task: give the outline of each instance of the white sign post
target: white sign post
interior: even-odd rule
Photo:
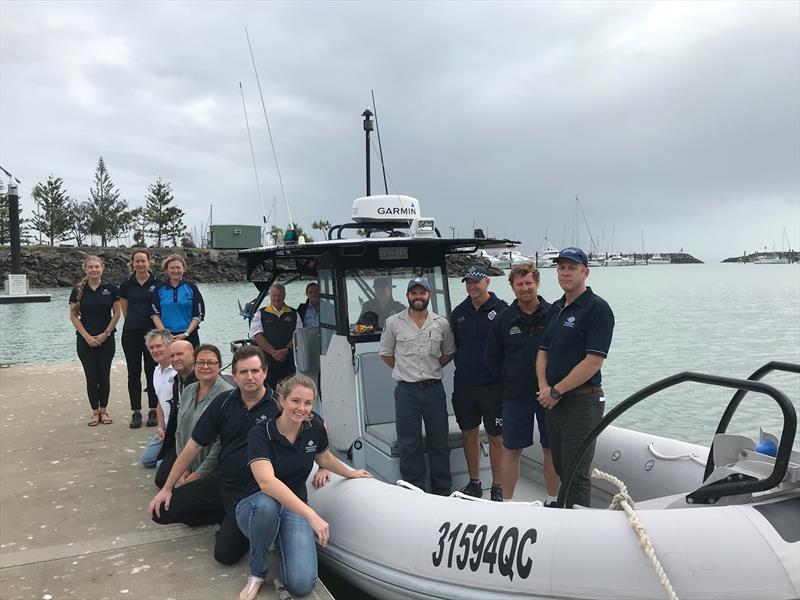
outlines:
[[[27,274],[8,274],[7,287],[8,294],[13,296],[28,295],[28,289]]]

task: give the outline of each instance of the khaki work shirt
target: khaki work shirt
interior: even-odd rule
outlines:
[[[456,347],[453,334],[446,318],[429,311],[423,326],[419,328],[411,318],[408,309],[387,318],[380,342],[379,352],[380,356],[395,356],[395,365],[392,371],[392,377],[395,381],[414,382],[442,378],[442,368],[439,362],[440,356],[456,354]]]

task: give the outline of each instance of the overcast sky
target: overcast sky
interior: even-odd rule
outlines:
[[[113,180],[132,207],[142,205],[148,184],[160,177],[170,182],[191,229],[206,223],[212,203],[215,223],[261,223],[261,214],[238,83],[243,84],[266,211],[278,197],[278,225],[287,223],[244,30],[249,29],[288,196],[296,221],[309,230],[312,220],[349,221],[353,199],[364,194],[364,140],[360,115],[375,91],[390,191],[419,197],[423,213],[436,219],[441,232],[467,234],[475,223],[491,233],[521,239],[524,252],[542,248],[546,230],[553,245],[570,244],[578,221],[579,243],[588,247],[588,235],[574,197],[579,195],[591,232],[605,251],[674,251],[681,248],[707,261],[764,248],[781,250],[784,226],[793,249],[800,246],[800,2],[478,3],[67,2],[41,3],[1,0],[0,5],[0,164],[22,180],[21,193],[26,213],[31,207],[30,189],[51,174],[62,177],[72,198],[86,199],[98,158],[103,155]],[[377,154],[373,154],[373,192],[383,190]]]

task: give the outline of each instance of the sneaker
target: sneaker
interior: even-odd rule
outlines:
[[[460,491],[466,495],[478,498],[482,498],[482,487],[480,481],[474,481],[470,480],[466,486]]]
[[[490,492],[490,497],[491,501],[499,502],[503,502],[502,490],[501,486],[496,485],[492,485]]]
[[[552,508],[559,508],[558,505],[557,501],[549,501],[545,500],[543,503],[544,508],[545,507]]]
[[[129,426],[129,428],[134,429],[142,427],[142,416],[140,412],[136,411],[137,412],[133,412]]]
[[[146,424],[147,427],[154,427],[158,425],[157,419],[157,415],[155,410],[150,410],[148,414],[148,416]]]

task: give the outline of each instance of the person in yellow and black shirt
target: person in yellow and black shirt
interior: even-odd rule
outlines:
[[[274,389],[279,381],[288,376],[294,374],[296,370],[293,352],[293,334],[296,329],[303,326],[302,319],[296,310],[285,304],[286,291],[284,285],[274,282],[269,291],[270,303],[253,316],[249,331],[249,336],[259,348],[263,350],[267,357],[268,367],[267,384]]]

